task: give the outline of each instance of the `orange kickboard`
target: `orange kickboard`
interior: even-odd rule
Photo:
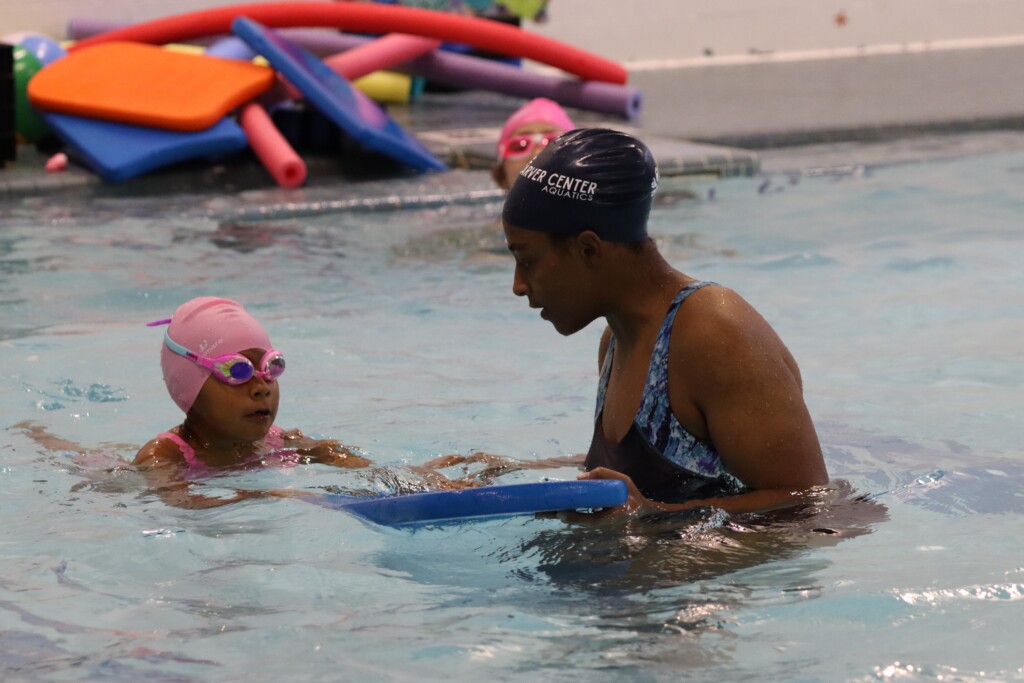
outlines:
[[[247,62],[167,50],[157,46],[130,42],[110,42],[82,49],[52,63],[37,73],[28,84],[27,91],[30,102],[41,110],[177,131],[195,131],[207,129],[220,121],[226,114],[269,89],[275,81],[274,70]]]

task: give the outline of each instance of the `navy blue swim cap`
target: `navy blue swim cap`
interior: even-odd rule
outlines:
[[[615,242],[636,242],[647,238],[647,224],[654,193],[658,184],[657,166],[649,149],[639,140],[622,132],[598,128],[571,130],[553,141],[519,173],[505,200],[502,216],[504,223],[520,228],[570,236],[590,229],[604,240]]]

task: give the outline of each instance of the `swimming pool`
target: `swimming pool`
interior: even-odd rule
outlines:
[[[179,420],[159,378],[159,333],[144,327],[195,294],[235,296],[254,312],[289,359],[278,423],[357,444],[387,471],[372,476],[314,465],[246,473],[209,484],[207,493],[242,488],[380,488],[413,482],[404,468],[439,454],[482,450],[528,459],[580,452],[590,443],[598,326],[564,339],[511,294],[511,262],[495,248],[495,199],[392,211],[339,211],[281,200],[269,211],[262,193],[11,199],[0,226],[0,345],[5,363],[0,501],[0,675],[5,681],[394,680],[766,680],[1024,680],[1019,644],[1024,575],[1018,539],[1024,531],[1022,409],[1024,405],[1024,250],[1020,230],[1024,152],[1018,148],[901,163],[810,165],[780,155],[762,177],[685,182],[694,197],[657,207],[652,225],[671,261],[687,273],[731,285],[762,311],[796,355],[832,476],[853,490],[811,516],[671,519],[584,527],[547,519],[518,518],[412,531],[377,528],[343,513],[292,500],[254,501],[199,512],[166,507],[125,464],[139,445]],[[89,448],[89,453],[45,452],[14,426],[27,420]],[[509,474],[507,482],[575,476],[567,469]]]

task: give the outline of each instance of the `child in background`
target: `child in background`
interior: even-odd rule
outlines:
[[[225,298],[199,297],[179,306],[172,318],[149,325],[168,324],[160,353],[164,380],[172,399],[185,414],[183,423],[156,436],[139,450],[133,464],[168,484],[176,483],[186,488],[189,481],[214,475],[223,470],[273,462],[287,465],[316,462],[343,467],[366,467],[370,462],[334,440],[309,439],[298,430],[285,431],[275,425],[280,396],[279,380],[286,367],[283,353],[274,349],[265,330],[239,303]],[[223,504],[235,499],[211,499]],[[250,497],[241,491],[239,497]]]
[[[492,177],[498,186],[507,191],[515,180],[520,171],[551,141],[575,127],[572,121],[563,109],[554,101],[544,98],[537,98],[525,104],[508,118],[501,131],[497,147],[498,160],[491,172]]]
[[[537,98],[523,105],[508,118],[502,127],[497,144],[497,161],[491,170],[491,177],[500,188],[507,191],[521,170],[551,141],[574,127],[573,122],[562,108],[551,99]],[[432,259],[449,258],[454,250],[465,251],[467,260],[475,262],[508,261],[508,253],[500,222],[492,222],[485,226],[469,228],[461,227],[432,232],[427,235],[414,238],[397,248],[395,253],[402,258]]]

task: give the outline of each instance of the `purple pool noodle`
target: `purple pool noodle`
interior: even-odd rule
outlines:
[[[638,89],[627,86],[598,81],[588,81],[534,73],[509,65],[475,57],[435,51],[400,65],[396,69],[424,77],[429,81],[467,88],[474,88],[530,98],[546,97],[566,106],[614,114],[633,120],[638,114],[642,104],[642,94]]]
[[[622,85],[532,73],[511,65],[481,58],[439,50],[427,54],[395,67],[394,69],[447,85],[484,90],[529,98],[546,97],[566,106],[619,115],[631,120],[639,114],[642,104],[642,94],[638,89]],[[372,40],[372,38],[305,29],[281,29],[282,34],[320,56],[342,52]]]

